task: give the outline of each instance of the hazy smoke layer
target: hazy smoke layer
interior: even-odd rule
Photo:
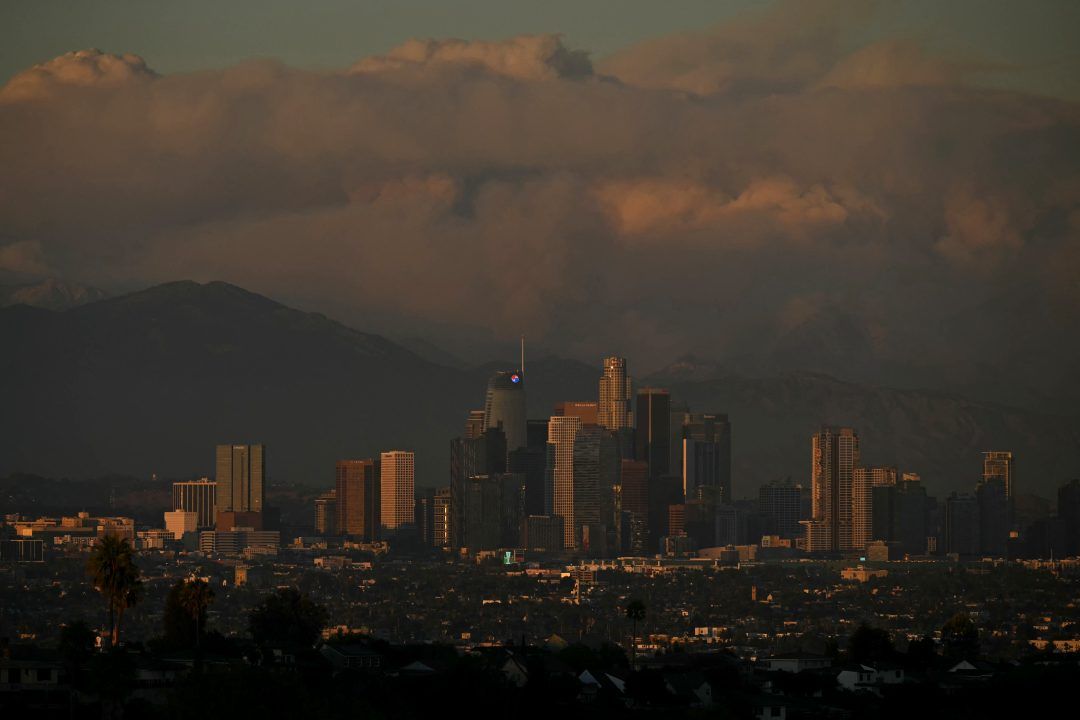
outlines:
[[[690,352],[721,360],[803,367],[894,382],[1000,386],[1001,375],[1015,380],[1015,400],[1027,398],[1021,387],[1066,388],[1080,357],[1080,113],[1075,103],[979,87],[977,60],[936,57],[902,37],[850,49],[853,32],[868,15],[797,3],[712,30],[652,40],[596,63],[555,36],[524,36],[500,42],[414,41],[337,73],[301,71],[269,61],[192,74],[157,76],[140,58],[89,51],[68,54],[16,76],[0,92],[0,270],[25,276],[56,274],[114,290],[175,278],[224,279],[305,307],[323,309],[364,329],[430,332],[436,341],[470,333],[514,338],[521,331],[566,354],[629,353],[641,368]]]

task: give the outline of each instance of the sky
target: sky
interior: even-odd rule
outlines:
[[[188,0],[179,3],[162,0],[102,0],[74,3],[63,0],[6,0],[0,7],[0,81],[28,67],[74,49],[97,48],[116,53],[135,53],[147,59],[158,72],[171,73],[218,68],[253,58],[277,58],[295,68],[336,68],[350,64],[361,56],[384,53],[413,37],[493,39],[528,33],[560,33],[570,46],[586,49],[597,59],[652,36],[712,27],[747,11],[770,7],[772,0],[678,0],[662,3],[651,0],[455,0],[313,1],[279,0]],[[995,82],[1075,98],[1080,94],[1076,42],[1080,27],[1080,3],[1066,0],[1019,2],[1012,0],[909,0],[877,3],[873,18],[861,27],[860,39],[894,35],[915,36],[935,48],[969,54],[1009,68]]]
[[[688,355],[744,368],[797,367],[886,383],[1020,388],[1055,397],[1080,365],[1080,93],[1077,54],[1080,2],[931,2],[461,2],[15,2],[0,5],[0,168],[0,280],[56,276],[117,292],[175,279],[222,279],[392,338],[422,337],[459,354],[484,354],[525,332],[539,346],[585,360],[622,352],[647,371]]]

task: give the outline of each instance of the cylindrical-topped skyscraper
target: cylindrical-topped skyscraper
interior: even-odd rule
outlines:
[[[497,371],[488,382],[485,405],[485,428],[501,428],[506,437],[507,451],[511,452],[527,445],[526,424],[526,400],[523,374],[519,371]]]

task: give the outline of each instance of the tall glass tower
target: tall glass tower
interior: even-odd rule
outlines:
[[[498,371],[488,381],[485,405],[485,425],[486,429],[501,428],[506,437],[507,453],[527,446],[526,421],[526,399],[523,374],[518,371]]]

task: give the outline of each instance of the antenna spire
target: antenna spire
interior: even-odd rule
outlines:
[[[523,333],[520,337],[520,371],[523,378],[525,374],[525,337]]]

